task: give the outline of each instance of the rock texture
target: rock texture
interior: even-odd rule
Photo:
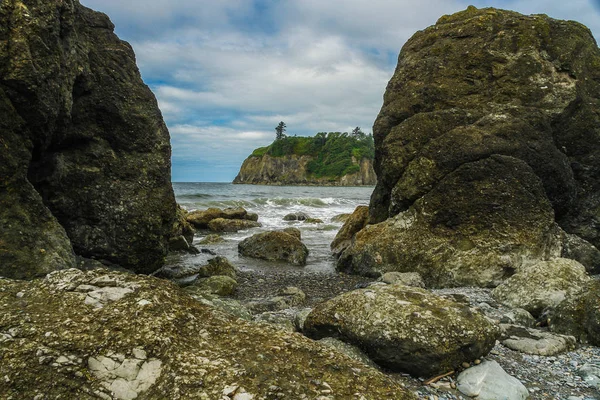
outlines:
[[[502,275],[501,270],[511,271],[533,258],[549,256],[552,220],[556,220],[565,231],[580,236],[594,245],[600,244],[598,231],[600,196],[598,174],[600,162],[596,156],[600,146],[600,52],[589,30],[579,23],[554,20],[543,15],[526,16],[510,11],[469,8],[465,11],[440,18],[436,25],[415,34],[402,49],[396,70],[387,87],[382,108],[374,126],[375,148],[375,168],[379,180],[371,199],[371,223],[388,223],[361,237],[357,234],[357,248],[352,252],[370,267],[362,269],[358,263],[343,261],[342,267],[360,272],[373,269],[373,262],[366,259],[367,254],[376,255],[376,241],[383,236],[394,249],[393,260],[382,255],[384,265],[399,264],[400,271],[411,267],[407,263],[434,270],[447,261],[449,253],[457,252],[466,256],[473,251],[480,265],[491,264],[494,271],[486,272],[487,278],[472,283],[493,285]],[[407,243],[407,230],[419,236],[419,243]],[[439,247],[440,260],[433,260],[427,250]],[[523,201],[524,209],[507,210]],[[431,277],[438,284],[441,278]],[[528,232],[530,222],[534,232]]]
[[[457,388],[464,394],[482,400],[495,400],[499,399],[512,400],[524,400],[529,398],[529,393],[526,387],[517,379],[507,374],[497,362],[493,361],[485,361],[478,365],[464,371],[457,377]]]
[[[248,157],[242,165],[238,174],[232,183],[237,184],[291,185],[348,186],[352,186],[375,185],[377,179],[373,167],[372,161],[365,158],[361,161],[353,160],[360,168],[358,172],[346,175],[336,180],[327,177],[319,178],[310,176],[307,172],[307,166],[309,162],[313,160],[313,157],[305,155],[301,156],[295,155],[288,155],[280,157],[274,157],[266,154],[261,157]]]
[[[600,281],[594,280],[585,285],[579,292],[572,293],[562,302],[558,305],[552,314],[549,323],[551,331],[574,336],[580,341],[584,343],[589,343],[596,346],[600,346]]]
[[[547,261],[543,261],[531,266],[526,267],[508,279],[492,291],[492,297],[501,303],[513,308],[521,308],[527,310],[535,317],[539,317],[545,309],[557,307],[569,294],[580,291],[591,279],[586,273],[585,267],[576,261],[568,259],[559,258]]]
[[[575,349],[576,341],[575,337],[571,336],[567,336],[511,324],[501,324],[502,336],[502,344],[507,347],[513,350],[528,354],[546,356],[551,356],[566,352]]]
[[[301,241],[299,237],[293,233],[289,233],[281,231],[270,231],[256,234],[241,241],[238,245],[238,250],[241,255],[248,257],[263,259],[273,261],[285,261],[295,265],[304,266],[309,253],[307,248]]]
[[[416,376],[429,377],[455,369],[464,362],[472,361],[488,353],[494,345],[499,333],[498,327],[482,314],[466,306],[433,294],[423,289],[399,285],[380,285],[348,292],[316,306],[307,317],[304,326],[304,333],[313,338],[335,337],[360,347],[377,363],[393,370],[406,372]]]
[[[3,155],[0,162],[0,275],[22,278],[29,278],[74,265],[73,250],[79,255],[101,259],[141,272],[150,272],[161,266],[167,250],[167,241],[175,215],[175,203],[170,180],[170,152],[169,135],[153,95],[141,79],[130,44],[118,39],[107,16],[84,7],[77,1],[45,2],[33,0],[5,1],[0,9],[0,146]]]
[[[337,398],[396,399],[411,399],[415,398],[398,381],[387,377],[377,371],[299,335],[276,330],[267,326],[247,323],[200,304],[172,284],[155,278],[103,271],[66,270],[52,273],[44,280],[31,282],[0,280],[0,369],[0,399],[21,398],[134,399],[220,399],[227,392],[232,398],[317,398],[326,390]],[[106,296],[96,304],[88,304],[89,294],[110,290],[122,293],[118,296]]]
[[[205,210],[198,210],[191,212],[186,215],[186,220],[195,227],[199,229],[205,229],[209,228],[209,223],[213,220],[218,219],[241,220],[252,221],[256,222],[258,219],[258,215],[253,213],[249,213],[244,208],[238,207],[240,208],[227,208],[223,209],[215,208],[209,208]]]
[[[366,206],[358,206],[351,215],[346,218],[343,225],[336,235],[336,236],[330,246],[332,251],[336,257],[338,256],[351,245],[352,239],[354,235],[366,226],[369,220],[369,208]]]

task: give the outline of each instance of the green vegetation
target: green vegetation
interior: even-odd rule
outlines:
[[[358,126],[350,134],[346,132],[321,132],[312,137],[284,136],[275,140],[270,146],[258,148],[252,153],[251,157],[261,157],[266,154],[275,157],[281,157],[289,155],[301,156],[305,155],[313,157],[307,167],[308,173],[318,178],[325,177],[336,178],[359,171],[360,167],[352,162],[353,157],[358,163],[364,158],[374,160],[374,145],[373,136],[364,134]]]

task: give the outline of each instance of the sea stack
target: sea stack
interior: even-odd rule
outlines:
[[[563,251],[563,238],[572,234],[596,246],[600,245],[599,215],[600,129],[600,51],[590,31],[578,22],[556,20],[543,15],[526,16],[510,11],[470,7],[465,11],[440,18],[437,24],[415,34],[402,49],[396,70],[386,89],[383,105],[374,126],[375,148],[375,168],[378,180],[370,205],[370,224],[355,236],[352,245],[338,259],[338,269],[375,276],[388,271],[419,271],[429,286],[494,286],[523,266],[560,256]]]
[[[140,272],[152,272],[161,266],[167,249],[167,236],[172,228],[176,207],[170,180],[170,153],[169,135],[153,94],[140,78],[132,48],[113,33],[113,25],[106,15],[88,9],[75,0],[51,1],[18,0],[3,3],[0,9],[0,203],[0,277],[30,278],[75,265],[75,254],[107,261]]]

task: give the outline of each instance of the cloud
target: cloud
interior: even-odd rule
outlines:
[[[172,136],[174,180],[232,180],[245,157],[256,147],[269,144],[274,137],[274,127],[282,120],[288,124],[288,134],[311,135],[319,131],[347,131],[358,125],[369,132],[379,110],[386,85],[393,73],[400,48],[415,32],[435,23],[440,16],[464,9],[471,3],[479,7],[490,6],[511,9],[524,13],[545,13],[556,18],[577,20],[589,26],[597,36],[600,31],[599,8],[590,0],[572,0],[567,3],[559,0],[423,0],[419,2],[404,0],[230,0],[208,1],[180,0],[83,0],[84,4],[107,13],[116,25],[116,32],[133,45],[143,77],[155,93]]]

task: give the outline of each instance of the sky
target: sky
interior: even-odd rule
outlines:
[[[554,18],[575,20],[589,26],[598,42],[600,38],[600,0],[418,0],[81,0],[82,4],[107,14],[116,26],[115,32],[133,46],[142,77],[155,94],[171,135],[172,151],[172,180],[176,182],[229,182],[234,179],[243,161],[255,148],[268,145],[275,139],[275,128],[280,120],[287,123],[287,135],[312,136],[317,132],[348,131],[357,126],[369,133],[381,107],[383,94],[395,68],[400,48],[415,32],[434,24],[440,16],[463,10],[469,5],[510,9],[526,14],[546,14]]]

